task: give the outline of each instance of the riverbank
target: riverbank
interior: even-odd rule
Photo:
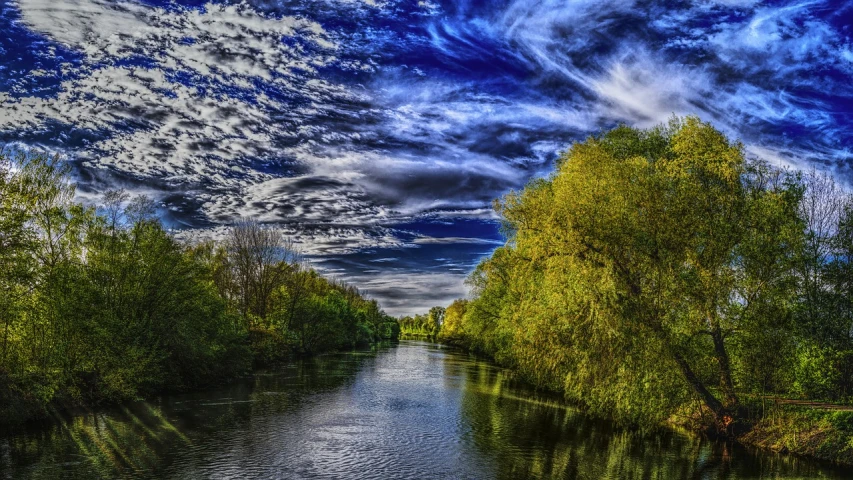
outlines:
[[[494,202],[507,241],[479,262],[467,280],[470,296],[430,310],[444,313],[438,337],[455,338],[518,372],[538,387],[556,390],[591,413],[623,426],[648,431],[684,418],[695,429],[752,444],[850,464],[851,429],[846,414],[828,413],[805,405],[780,407],[769,423],[768,411],[750,404],[749,395],[849,402],[853,391],[853,288],[853,199],[828,173],[784,171],[745,154],[742,144],[694,116],[649,129],[622,126],[574,144],[559,157],[555,171]]]
[[[831,462],[841,465],[853,466],[853,412],[844,410],[825,410],[820,408],[791,405],[779,405],[768,415],[752,424],[750,430],[736,439],[745,445],[768,449],[775,452],[792,454]]]
[[[786,454],[828,462],[841,466],[853,466],[853,407],[831,404],[790,400],[767,400],[763,402],[757,398],[745,397],[742,410],[747,414],[724,438],[746,447],[756,448],[779,454]],[[685,405],[678,414],[674,415],[661,425],[662,429],[682,431],[709,438],[722,438],[715,429],[712,415],[701,415],[702,409],[693,405]],[[464,351],[470,350],[460,339],[443,339],[439,338],[440,344]],[[533,379],[522,376],[525,382],[533,387],[564,395],[563,391],[556,390],[545,385],[537,385]],[[494,358],[483,352],[471,352],[489,361],[500,365]],[[583,410],[586,405],[578,404]]]
[[[0,414],[0,424],[15,424],[50,415],[53,411],[130,402],[167,392],[186,392],[217,385],[292,354],[311,354],[349,348],[399,336],[399,324],[384,312],[377,301],[366,297],[354,286],[324,276],[310,267],[280,229],[252,220],[237,221],[214,240],[181,237],[160,222],[154,200],[119,190],[105,192],[100,203],[77,204],[69,167],[56,158],[37,151],[16,152],[0,151]]]
[[[746,397],[742,401],[741,410],[745,415],[723,435],[745,446],[767,450],[777,453],[817,459],[840,465],[853,466],[853,407],[842,405],[789,399]],[[670,427],[718,438],[712,415],[699,415],[693,405],[684,407],[682,414],[672,416],[666,423]]]

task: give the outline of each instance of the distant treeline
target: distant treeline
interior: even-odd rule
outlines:
[[[853,396],[853,200],[828,174],[792,172],[745,158],[744,148],[697,118],[685,118],[646,131],[623,126],[573,145],[559,160],[551,177],[533,180],[523,191],[510,193],[495,205],[503,220],[507,243],[478,265],[469,279],[473,298],[456,301],[444,311],[438,339],[479,351],[518,371],[535,385],[558,391],[592,411],[630,425],[655,426],[675,416],[697,416],[721,430],[734,430],[750,409],[761,408],[767,395],[850,402]]]
[[[427,337],[435,339],[438,335],[443,322],[445,309],[442,307],[438,306],[430,309],[427,314],[419,314],[412,316],[404,316],[399,318],[398,321],[402,335]]]
[[[63,164],[41,153],[0,153],[0,422],[14,422],[42,414],[52,405],[85,405],[134,399],[160,391],[190,389],[221,382],[259,365],[282,359],[291,353],[310,354],[398,337],[398,323],[351,286],[325,279],[307,266],[278,231],[247,221],[231,227],[223,241],[190,244],[177,240],[159,223],[152,200],[142,197],[131,198],[122,191],[107,192],[99,208],[87,207],[74,201],[75,189]]]

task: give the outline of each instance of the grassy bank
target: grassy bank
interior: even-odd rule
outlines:
[[[737,437],[738,441],[746,445],[754,446],[782,453],[789,453],[818,459],[844,465],[853,465],[853,411],[794,405],[779,405],[773,407],[764,417],[755,421],[747,432]]]
[[[807,457],[842,465],[853,465],[853,407],[844,405],[791,399],[771,398],[760,399],[757,395],[742,399],[741,415],[737,422],[729,425],[725,432],[718,432],[712,414],[697,403],[685,404],[664,423],[666,427],[718,438],[722,435],[743,445],[767,450],[778,453]]]

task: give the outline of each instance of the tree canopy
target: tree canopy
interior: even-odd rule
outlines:
[[[471,274],[472,299],[449,306],[444,337],[467,345],[516,368],[536,384],[560,391],[598,413],[632,424],[655,425],[696,399],[722,429],[739,416],[740,394],[786,390],[812,396],[820,389],[805,379],[820,385],[841,353],[851,351],[848,278],[839,272],[849,269],[846,235],[852,203],[839,189],[818,183],[833,183],[827,175],[790,172],[745,157],[743,146],[694,116],[646,130],[623,126],[575,144],[559,158],[555,172],[496,202],[508,240]],[[822,335],[839,340],[828,354]],[[841,378],[823,393],[839,393]]]

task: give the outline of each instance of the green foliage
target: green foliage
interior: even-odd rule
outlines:
[[[441,322],[444,316],[444,308],[440,307],[432,307],[428,314],[401,317],[398,321],[402,335],[417,336],[432,338],[436,338],[441,328]]]
[[[248,331],[252,358],[256,365],[271,365],[286,359],[288,354],[291,352],[293,340],[286,337],[278,331],[264,328],[253,328]]]
[[[129,400],[164,390],[186,390],[221,382],[247,371],[254,364],[266,364],[281,360],[293,353],[314,353],[395,338],[400,334],[396,321],[383,313],[375,301],[364,298],[355,288],[325,279],[299,262],[300,258],[280,234],[249,221],[237,224],[225,242],[191,245],[178,242],[158,221],[154,202],[144,197],[131,198],[123,191],[106,192],[100,208],[88,208],[74,202],[74,187],[68,179],[68,169],[58,160],[39,153],[0,153],[0,292],[0,399],[6,407],[0,413],[0,421],[21,421],[43,410],[51,402],[78,404]]]
[[[463,344],[467,342],[467,336],[464,328],[463,321],[468,305],[468,301],[463,299],[456,300],[445,310],[443,322],[438,336],[438,340],[447,343]]]
[[[853,350],[840,350],[827,346],[823,346],[805,342],[796,352],[792,392],[807,398],[826,400],[848,400],[853,392]]]
[[[849,465],[853,463],[853,412],[822,409],[803,406],[779,404],[771,408],[764,418],[759,420],[751,431],[744,435],[741,441],[780,452],[787,452],[803,456],[807,456],[835,463]]]
[[[849,390],[848,355],[851,344],[851,261],[853,257],[853,203],[823,177],[792,174],[744,157],[742,146],[696,118],[688,117],[645,131],[624,126],[572,146],[560,159],[551,178],[533,180],[523,191],[510,193],[495,206],[503,218],[507,242],[476,268],[469,279],[473,299],[449,306],[440,339],[466,345],[515,368],[533,384],[562,392],[597,413],[640,426],[656,426],[687,404],[698,401],[724,427],[741,412],[738,393],[796,393],[819,398],[843,398]],[[401,320],[401,326],[420,326],[417,318]]]

